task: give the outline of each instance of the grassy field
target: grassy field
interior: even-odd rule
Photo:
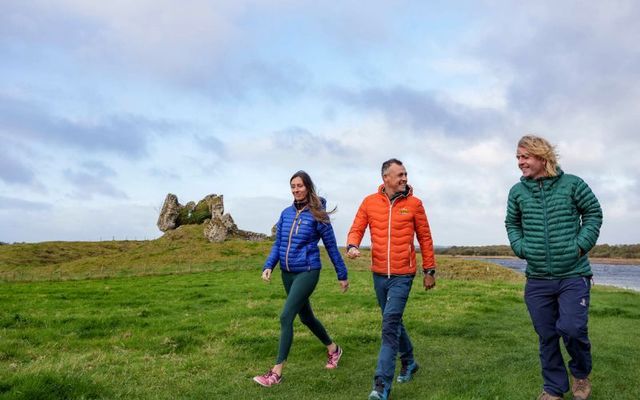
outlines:
[[[265,254],[270,250],[271,242],[260,242],[231,241],[223,243],[210,243],[202,236],[202,226],[187,225],[169,232],[159,239],[148,241],[59,242],[47,242],[31,244],[19,244],[0,246],[0,281],[10,282],[51,281],[136,276],[230,270],[261,264]]]
[[[314,309],[336,341],[346,350],[338,370],[324,370],[325,349],[298,321],[292,351],[280,386],[266,390],[251,381],[251,377],[268,369],[276,357],[279,331],[278,316],[285,297],[277,271],[271,284],[262,283],[259,271],[269,244],[232,242],[221,245],[189,244],[187,240],[165,238],[167,243],[133,242],[128,250],[114,250],[55,264],[61,275],[50,274],[50,263],[21,267],[29,279],[0,283],[0,399],[340,399],[367,398],[379,344],[380,319],[365,259],[349,263],[351,288],[347,294],[340,293],[332,267],[324,268],[318,288],[312,298]],[[441,257],[438,288],[424,293],[417,280],[404,318],[422,368],[413,382],[394,385],[392,399],[533,399],[541,387],[537,354],[537,342],[522,300],[522,278],[508,270],[480,262]],[[637,371],[640,367],[640,293],[597,287],[592,292],[590,333],[594,349],[594,399],[640,399]],[[153,262],[144,259],[143,248],[158,250]],[[0,269],[16,258],[0,254]]]

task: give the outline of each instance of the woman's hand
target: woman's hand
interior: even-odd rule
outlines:
[[[263,270],[261,278],[266,282],[270,282],[271,277],[272,269],[266,268],[268,269]]]
[[[347,280],[341,280],[339,282],[341,289],[342,293],[344,293],[348,290],[349,286],[349,281]]]

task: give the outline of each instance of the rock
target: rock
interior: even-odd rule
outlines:
[[[207,195],[203,200],[209,207],[212,218],[218,217],[222,217],[224,213],[223,195],[217,195],[213,194],[211,195]]]
[[[204,225],[204,229],[203,233],[206,239],[210,242],[222,242],[227,239],[228,234],[227,229],[219,218],[217,218],[212,220],[208,220]]]
[[[163,232],[174,229],[178,226],[176,222],[181,208],[176,195],[169,193],[166,197],[161,210],[157,223],[158,228]]]
[[[196,208],[196,204],[194,201],[190,201],[184,206],[184,210],[190,215]]]
[[[225,214],[221,216],[215,216],[211,219],[205,222],[203,231],[205,238],[211,242],[223,242],[227,237],[235,235],[239,231],[230,214]]]
[[[236,236],[244,239],[250,241],[260,241],[270,239],[268,238],[270,237],[265,234],[248,231],[241,230],[237,230]]]
[[[172,194],[168,194],[166,198],[157,224],[160,230],[164,232],[177,228],[182,225],[193,224],[203,224],[203,234],[206,239],[211,242],[221,242],[231,237],[241,238],[247,240],[254,241],[265,240],[269,238],[267,235],[239,229],[230,214],[224,214],[224,208],[223,195],[210,194],[196,204],[195,202],[191,201],[184,206],[180,205],[176,196]]]

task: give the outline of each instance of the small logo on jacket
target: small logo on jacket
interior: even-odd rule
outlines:
[[[405,215],[409,213],[409,210],[406,208],[402,208],[398,210],[401,215]]]
[[[584,307],[586,307],[586,302],[585,298],[582,298],[580,302],[580,305]]]

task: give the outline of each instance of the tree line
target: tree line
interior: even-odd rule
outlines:
[[[515,256],[509,245],[491,245],[489,246],[461,246],[439,247],[435,247],[435,253],[442,255],[477,256]],[[590,251],[589,256],[600,258],[621,258],[625,259],[634,258],[640,258],[640,244],[616,245],[603,244],[597,245]]]

